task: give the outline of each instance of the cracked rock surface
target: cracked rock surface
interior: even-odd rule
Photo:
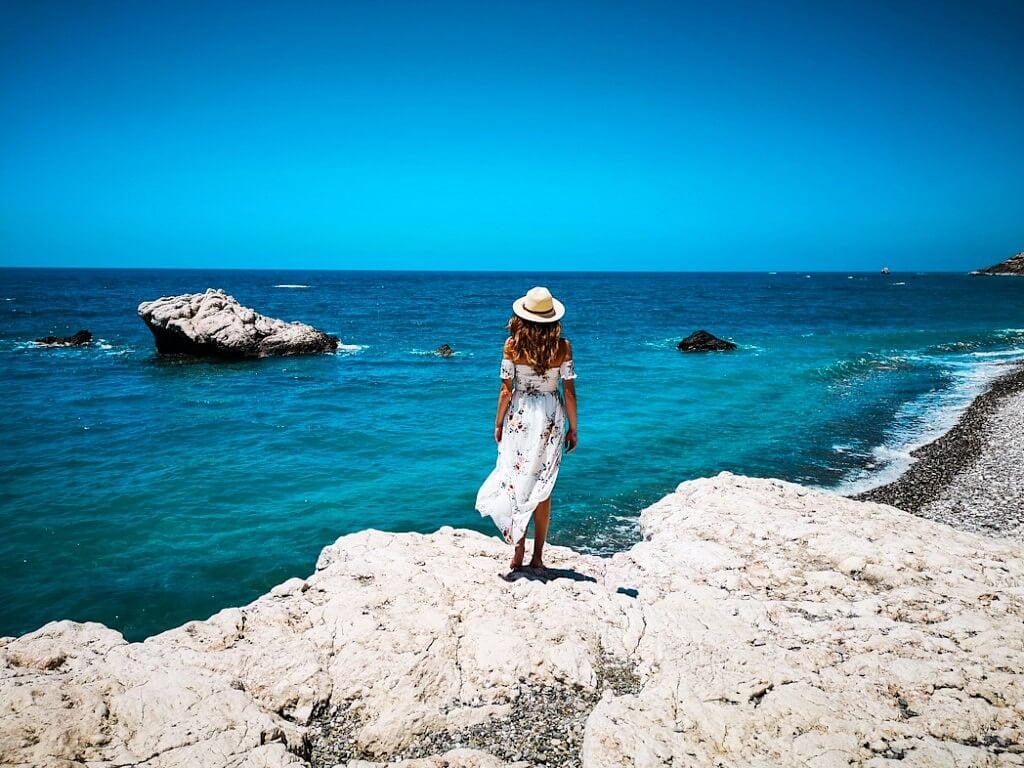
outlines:
[[[334,352],[338,347],[339,339],[301,322],[290,323],[264,316],[241,304],[221,290],[209,288],[206,292],[161,298],[140,304],[137,312],[153,334],[158,351],[162,354],[178,354],[235,359]]]
[[[22,766],[379,766],[588,766],[1024,766],[1024,547],[1012,541],[987,539],[875,503],[861,502],[773,480],[723,475],[685,483],[641,514],[642,542],[607,559],[551,547],[548,573],[502,580],[508,549],[496,538],[446,527],[431,535],[368,531],[343,537],[323,551],[312,577],[290,579],[249,605],[131,644],[103,625],[55,622],[20,638],[0,638],[0,764]]]

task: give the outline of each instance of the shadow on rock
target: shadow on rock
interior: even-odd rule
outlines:
[[[598,582],[595,577],[584,574],[572,569],[546,568],[535,568],[525,567],[516,571],[511,571],[502,575],[503,579],[510,582],[526,579],[545,583],[558,579],[568,579],[574,581]]]

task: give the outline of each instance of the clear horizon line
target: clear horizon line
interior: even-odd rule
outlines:
[[[487,269],[377,268],[232,267],[154,266],[115,266],[95,265],[87,266],[65,265],[0,265],[0,270],[106,270],[129,271],[262,272],[384,273],[491,274],[528,274],[533,273],[556,274],[881,274],[881,270],[849,269],[746,269],[738,270],[704,269]],[[890,268],[889,274],[970,274],[978,270],[959,269],[931,270]]]

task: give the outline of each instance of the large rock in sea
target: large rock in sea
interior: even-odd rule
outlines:
[[[689,352],[722,351],[736,349],[736,344],[719,338],[704,330],[698,330],[678,343],[677,348],[682,351]]]
[[[52,336],[48,336],[36,339],[34,343],[43,345],[64,347],[69,346],[82,346],[90,344],[92,339],[92,334],[89,330],[83,329],[70,336],[64,337]]]
[[[138,305],[138,313],[153,334],[158,351],[163,354],[182,354],[233,359],[322,353],[336,351],[339,339],[301,322],[288,322],[263,316],[252,309],[243,306],[222,290],[209,289],[204,293],[165,297]]]
[[[148,768],[246,766],[375,766],[411,755],[422,759],[401,766],[662,766],[1020,766],[1024,722],[1024,545],[972,535],[880,504],[861,502],[775,480],[723,475],[689,482],[642,512],[637,544],[606,559],[552,546],[546,554],[550,570],[503,581],[511,551],[495,536],[445,527],[429,535],[368,530],[342,537],[321,552],[314,575],[286,581],[255,601],[132,644],[101,624],[59,621],[19,638],[0,638],[0,765],[144,765]]]
[[[979,271],[972,272],[971,274],[978,275],[1006,275],[1017,276],[1024,275],[1024,250],[1000,263]]]

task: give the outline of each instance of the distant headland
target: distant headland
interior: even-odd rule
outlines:
[[[1024,275],[1024,250],[997,264],[984,269],[971,272],[972,275],[1010,275],[1017,276]]]

